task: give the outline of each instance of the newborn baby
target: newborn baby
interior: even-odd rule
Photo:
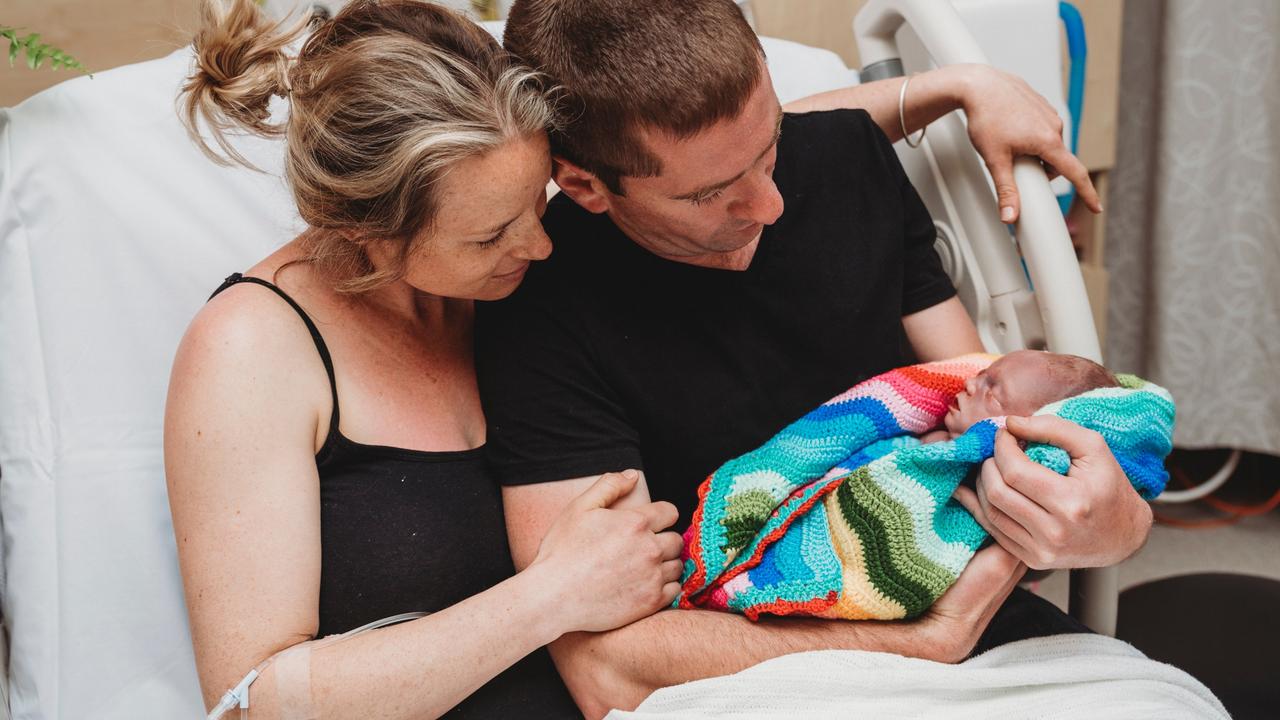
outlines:
[[[797,420],[760,447],[721,466],[699,488],[700,501],[686,535],[685,574],[676,606],[739,612],[753,619],[763,614],[855,619],[900,619],[919,616],[952,584],[988,535],[952,496],[957,486],[994,454],[994,438],[1003,416],[1048,413],[1101,433],[1138,492],[1148,499],[1160,493],[1168,477],[1162,462],[1171,447],[1174,406],[1167,391],[1133,376],[1114,376],[1097,364],[1080,357],[1035,351],[1018,351],[999,358],[974,355],[894,369],[859,383]],[[1071,458],[1060,449],[1031,442],[1025,450],[1030,459],[1063,475]]]
[[[1032,350],[1019,350],[1004,355],[987,368],[965,382],[964,389],[959,392],[943,420],[945,428],[922,435],[920,439],[926,443],[955,438],[980,421],[988,418],[1009,415],[1028,416],[1050,403],[1103,387],[1119,387],[1118,381],[1106,368],[1083,357]]]

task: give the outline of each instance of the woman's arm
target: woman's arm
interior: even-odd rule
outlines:
[[[849,108],[864,108],[892,142],[902,138],[902,123],[912,133],[955,109],[965,111],[970,139],[991,172],[996,188],[1003,222],[1010,223],[1017,219],[1020,203],[1012,172],[1013,158],[1024,155],[1040,158],[1051,173],[1066,176],[1078,190],[1080,198],[1095,214],[1103,209],[1085,166],[1066,147],[1062,138],[1063,122],[1051,106],[1020,77],[983,65],[951,65],[913,75],[905,97],[903,122],[899,122],[898,99],[904,78],[892,78],[835,90],[794,101],[783,108],[790,113]]]
[[[330,401],[326,375],[307,333],[291,310],[266,293],[237,293],[215,299],[199,315],[179,347],[171,381],[165,428],[166,473],[198,668],[207,707],[261,661],[317,634],[320,569],[319,483],[313,454],[327,427]],[[609,629],[647,614],[670,601],[677,587],[679,537],[655,532],[674,520],[674,508],[653,503],[632,511],[603,509],[631,489],[633,479],[612,476],[575,500],[528,569],[485,592],[432,615],[318,649],[312,654],[310,671],[312,706],[324,716],[421,717],[441,714],[529,652],[574,629]],[[253,717],[277,717],[274,664],[253,684]],[[602,590],[595,604],[577,592],[589,579]]]

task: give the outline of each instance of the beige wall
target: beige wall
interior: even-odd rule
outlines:
[[[852,23],[857,10],[865,4],[865,0],[751,0],[751,7],[759,34],[787,39],[831,50],[837,53],[852,67],[860,67],[856,45],[853,40]]]
[[[43,41],[56,46],[75,57],[91,70],[103,70],[165,55],[188,42],[191,30],[195,27],[197,0],[4,0],[0,5],[0,24],[40,33]],[[49,71],[47,64],[38,72],[28,69],[20,57],[12,69],[7,62],[0,62],[0,106],[11,106],[39,91],[71,77],[67,70]],[[0,40],[0,52],[7,51],[7,42]]]

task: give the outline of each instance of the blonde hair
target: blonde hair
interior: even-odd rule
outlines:
[[[193,139],[215,162],[251,166],[228,139],[237,130],[268,137],[283,135],[286,147],[285,175],[302,218],[310,227],[302,236],[306,257],[333,277],[338,291],[352,293],[370,290],[401,277],[423,229],[428,228],[438,211],[438,182],[454,164],[549,127],[554,115],[537,73],[513,60],[484,30],[459,13],[417,0],[356,0],[317,27],[293,59],[289,49],[306,32],[306,22],[272,23],[252,0],[204,0],[202,26],[194,40],[196,67],[181,91],[183,118]],[[388,267],[374,268],[365,249],[371,242],[394,241],[399,250]],[[289,119],[273,125],[269,105],[273,96],[288,98]],[[213,144],[198,130],[202,121]]]

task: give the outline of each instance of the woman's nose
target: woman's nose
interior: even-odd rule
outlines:
[[[524,260],[537,261],[546,259],[552,253],[552,243],[539,222],[534,229],[530,231],[515,253],[517,257]]]

